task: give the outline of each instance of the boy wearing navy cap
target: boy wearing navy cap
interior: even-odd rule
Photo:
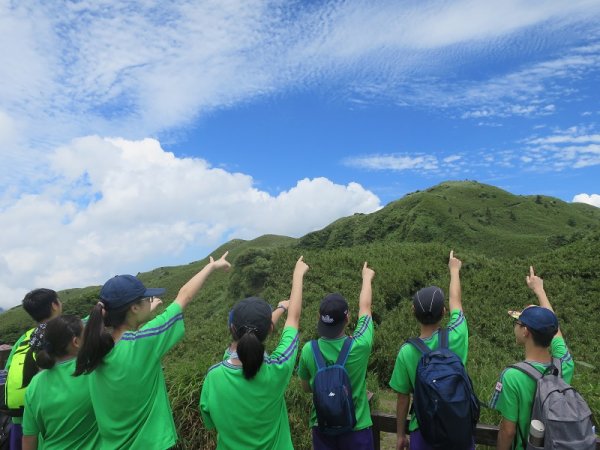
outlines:
[[[535,275],[533,267],[530,267],[530,274],[526,278],[526,283],[536,296],[539,302],[539,306],[532,305],[527,307],[521,312],[509,311],[509,315],[514,319],[514,332],[517,344],[525,347],[525,361],[542,373],[550,367],[552,358],[559,358],[562,366],[562,377],[569,384],[573,376],[574,362],[569,352],[559,327],[558,320],[551,306],[543,287],[543,280]],[[532,407],[536,389],[536,382],[526,374],[515,368],[509,367],[502,372],[496,386],[490,405],[502,414],[502,419],[498,435],[497,446],[498,450],[507,450],[512,449],[521,450],[525,448],[529,431]]]
[[[406,418],[408,414],[411,396],[414,390],[417,367],[422,353],[415,347],[408,343],[404,343],[400,348],[389,385],[397,394],[397,449],[426,450],[432,450],[432,446],[425,440],[419,429],[419,425],[416,415],[412,412],[407,433],[406,426]],[[468,331],[467,322],[463,313],[460,274],[462,263],[451,250],[448,265],[450,274],[449,301],[450,319],[447,326],[449,349],[459,357],[462,363],[466,365],[468,350]],[[413,297],[413,310],[420,327],[420,338],[430,350],[438,347],[440,325],[446,312],[444,293],[438,286],[430,286],[420,289]]]
[[[327,435],[318,430],[314,404],[311,412],[310,425],[312,429],[313,449],[318,450],[345,448],[356,450],[369,450],[374,447],[372,431],[371,432],[372,421],[367,397],[366,382],[366,371],[373,344],[373,323],[371,315],[372,293],[372,280],[375,273],[365,262],[362,271],[362,287],[359,298],[359,311],[357,325],[351,337],[352,343],[345,366],[352,386],[352,398],[355,408],[356,424],[352,431],[335,436]],[[345,329],[349,322],[349,305],[340,293],[332,293],[324,297],[320,305],[317,329],[320,337],[317,342],[324,359],[329,366],[337,360],[346,338]],[[311,392],[317,369],[310,342],[306,342],[302,350],[298,370],[305,392]]]

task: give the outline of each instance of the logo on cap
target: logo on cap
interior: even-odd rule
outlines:
[[[321,318],[322,321],[326,323],[330,324],[334,322],[334,319],[328,315],[322,315]]]

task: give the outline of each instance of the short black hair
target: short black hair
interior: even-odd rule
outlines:
[[[427,311],[425,312],[421,311],[417,308],[415,308],[414,313],[416,318],[418,322],[424,325],[430,325],[438,323],[442,320],[444,313],[444,308],[435,315]]]
[[[550,347],[552,339],[554,338],[554,334],[545,334],[527,327],[528,330],[532,336],[533,341],[536,346],[546,348]]]
[[[41,288],[40,289],[36,289],[26,294],[22,302],[22,305],[25,310],[36,322],[40,322],[51,317],[52,311],[52,303],[59,303],[57,292],[51,289]]]

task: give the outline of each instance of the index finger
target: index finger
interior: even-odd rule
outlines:
[[[534,277],[535,276],[534,271],[534,270],[533,266],[530,266],[530,277]]]
[[[221,257],[221,259],[222,259],[226,258],[229,252],[230,251],[226,251]]]
[[[363,268],[367,268],[367,261],[365,261],[364,264]]]
[[[450,252],[450,259],[453,259],[454,258],[453,251],[452,249]]]

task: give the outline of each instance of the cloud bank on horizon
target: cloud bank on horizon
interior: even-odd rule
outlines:
[[[525,185],[521,179],[538,177],[541,185],[573,185],[554,194],[600,207],[598,187],[586,182],[600,167],[599,93],[600,69],[600,3],[590,0],[531,2],[515,0],[482,3],[473,0],[416,2],[377,1],[286,2],[261,0],[142,2],[104,1],[60,3],[35,1],[0,4],[0,164],[4,169],[0,188],[0,306],[16,305],[28,290],[44,285],[55,289],[101,283],[116,272],[135,272],[161,265],[198,259],[232,237],[251,238],[266,233],[300,236],[347,214],[375,211],[388,200],[420,187],[413,178],[429,185],[444,179],[474,178],[514,190],[539,189],[539,185]],[[374,144],[357,148],[350,143],[306,146],[301,150],[312,175],[290,175],[290,167],[276,163],[259,174],[236,162],[248,158],[244,148],[219,146],[201,135],[203,125],[235,135],[238,125],[228,113],[246,108],[256,117],[265,112],[264,103],[297,111],[297,97],[323,98],[323,105],[341,104],[346,110],[376,114],[382,127],[401,130],[386,142],[376,138],[385,135],[384,128],[362,129]],[[299,153],[292,146],[268,148],[262,141],[257,145],[274,154]],[[301,121],[291,121],[290,130],[304,126],[318,112],[309,110]],[[411,136],[417,120],[436,127]],[[404,178],[398,187],[398,173],[420,176]]]

